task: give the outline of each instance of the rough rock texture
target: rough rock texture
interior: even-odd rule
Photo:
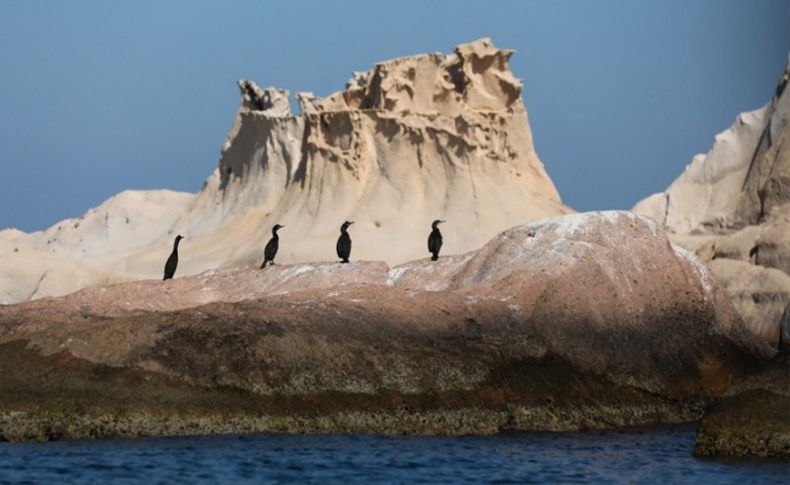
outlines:
[[[707,263],[719,283],[727,293],[744,320],[752,331],[774,347],[778,348],[779,344],[780,327],[779,323],[787,303],[790,299],[790,276],[783,272],[772,268],[763,268],[746,262],[729,259],[716,259]]]
[[[509,71],[508,60],[514,52],[495,48],[487,38],[455,47],[453,55],[425,54],[381,62],[365,73],[355,73],[346,90],[321,99],[307,93],[297,93],[302,115],[292,115],[286,89],[262,88],[247,80],[238,81],[242,101],[222,150],[219,166],[196,195],[165,191],[123,192],[78,219],[64,221],[41,233],[0,232],[0,256],[4,261],[0,304],[62,294],[88,286],[160,276],[175,234],[184,234],[177,277],[211,270],[260,265],[263,248],[275,223],[284,224],[278,263],[335,260],[334,245],[342,220],[357,220],[351,231],[354,242],[352,259],[383,259],[392,265],[427,255],[425,243],[432,219],[446,219],[444,254],[461,253],[475,249],[506,228],[539,217],[568,213],[535,151],[522,97],[522,83]],[[42,254],[73,271],[48,271],[49,265],[28,264]]]
[[[363,432],[437,434],[488,433],[503,429],[565,430],[693,420],[706,402],[770,359],[776,351],[749,332],[705,266],[689,252],[670,244],[663,231],[648,219],[625,212],[603,212],[539,220],[504,231],[478,250],[462,255],[415,261],[390,269],[383,262],[356,262],[351,264],[279,265],[261,270],[244,269],[208,273],[166,281],[140,281],[81,291],[72,295],[0,307],[0,435],[5,440],[266,431],[303,432]]]
[[[775,94],[768,108],[768,120],[752,158],[747,176],[744,182],[738,207],[738,216],[741,221],[752,224],[758,223],[774,209],[790,202],[790,96],[787,87],[790,76],[790,54],[788,65],[777,86]]]
[[[724,287],[749,326],[774,346],[778,345],[780,317],[784,308],[790,301],[790,90],[786,89],[790,63],[782,76],[771,101],[759,110],[739,115],[733,127],[717,136],[709,154],[696,156],[686,170],[665,192],[648,197],[633,208],[634,212],[651,217],[664,226],[673,241],[693,251],[710,266],[716,277]]]
[[[710,406],[701,421],[693,453],[699,456],[753,456],[790,459],[790,352],[776,357],[764,370],[735,386]]]

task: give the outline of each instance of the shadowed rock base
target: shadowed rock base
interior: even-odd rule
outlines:
[[[95,364],[63,353],[43,358],[20,342],[0,345],[0,364],[11,371],[0,375],[0,387],[7,391],[0,398],[0,440],[11,441],[114,438],[164,435],[237,434],[268,432],[303,433],[362,433],[440,435],[491,434],[508,429],[563,431],[609,428],[650,423],[680,423],[697,419],[702,409],[702,403],[676,402],[627,386],[615,386],[596,376],[583,375],[554,359],[518,363],[498,369],[475,389],[411,394],[383,390],[375,394],[330,392],[293,396],[262,396],[232,388],[202,388],[150,373]]]
[[[701,421],[693,453],[699,456],[728,456],[745,457],[749,456],[790,459],[790,360],[786,354],[774,360],[767,368],[739,386],[746,389],[727,397],[719,398],[706,412]]]
[[[778,395],[764,390],[757,390],[743,393],[717,401],[703,418],[693,452],[699,456],[749,456],[790,458],[790,397]]]

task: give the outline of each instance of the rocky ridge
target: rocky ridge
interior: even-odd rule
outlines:
[[[325,263],[213,272],[167,281],[135,281],[0,308],[0,388],[0,437],[16,440],[232,432],[357,432],[435,434],[491,433],[503,429],[566,430],[694,420],[707,402],[770,359],[776,351],[749,332],[705,266],[693,254],[670,244],[661,228],[648,219],[625,212],[604,212],[543,219],[505,230],[477,251],[432,261],[425,259],[390,268],[384,262]]]

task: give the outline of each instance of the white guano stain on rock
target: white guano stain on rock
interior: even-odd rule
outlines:
[[[699,277],[700,282],[706,297],[713,291],[713,276],[709,268],[693,253],[676,244],[671,244],[672,248],[675,253],[689,262]]]

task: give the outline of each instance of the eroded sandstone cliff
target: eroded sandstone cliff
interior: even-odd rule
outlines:
[[[257,266],[272,225],[285,224],[278,262],[335,260],[334,243],[342,220],[355,219],[353,259],[376,259],[395,264],[426,255],[425,240],[433,219],[446,219],[444,253],[462,253],[479,247],[501,230],[537,217],[568,213],[536,153],[522,97],[522,83],[511,74],[507,63],[514,51],[496,49],[488,38],[455,47],[453,55],[431,54],[406,57],[378,63],[367,73],[355,73],[346,90],[323,98],[299,92],[300,115],[291,114],[287,90],[260,87],[250,80],[239,80],[241,103],[223,148],[218,167],[196,195],[165,191],[123,192],[78,219],[66,220],[41,233],[0,232],[0,246],[5,264],[0,270],[0,304],[62,294],[84,287],[128,280],[159,277],[174,235],[185,235],[178,275],[196,274],[209,269]],[[45,256],[48,264],[27,264]]]

